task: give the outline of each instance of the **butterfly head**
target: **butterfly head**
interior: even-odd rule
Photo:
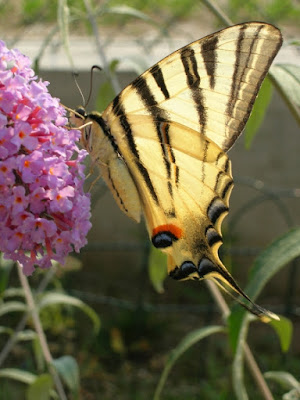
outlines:
[[[96,134],[96,128],[94,123],[90,116],[93,114],[87,114],[86,110],[82,106],[78,106],[75,111],[71,114],[70,119],[71,124],[80,130],[81,134],[80,143],[90,154],[92,156],[94,145],[95,138]]]

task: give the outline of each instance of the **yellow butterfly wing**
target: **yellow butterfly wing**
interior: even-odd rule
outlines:
[[[270,66],[282,43],[280,31],[273,26],[268,24],[251,22],[234,26],[220,31],[190,44],[180,49],[163,59],[137,78],[119,94],[103,114],[103,118],[109,122],[116,116],[120,117],[124,114],[149,115],[158,120],[165,120],[177,122],[204,134],[215,142],[221,148],[226,151],[231,147],[243,129],[248,118],[262,82]]]
[[[218,257],[218,249],[222,242],[221,224],[228,211],[230,194],[233,186],[230,162],[225,152],[231,147],[241,132],[248,118],[260,86],[281,44],[282,39],[279,31],[271,25],[260,23],[247,23],[228,28],[199,40],[173,53],[149,69],[121,92],[102,114],[92,113],[86,117],[91,123],[90,132],[86,136],[85,145],[94,160],[98,165],[120,208],[128,215],[138,221],[140,214],[144,214],[150,238],[155,246],[168,254],[168,264],[169,274],[176,279],[188,279],[217,278],[249,300],[251,311],[259,315],[267,312],[252,303],[239,287]]]

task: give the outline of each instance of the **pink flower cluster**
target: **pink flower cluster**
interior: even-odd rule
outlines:
[[[80,131],[66,129],[67,120],[64,109],[56,98],[52,98],[47,89],[47,82],[38,81],[30,67],[30,60],[17,50],[8,50],[4,43],[0,41],[0,249],[5,257],[20,262],[26,275],[32,274],[35,265],[45,268],[51,267],[51,259],[63,263],[68,253],[74,250],[78,252],[82,246],[86,244],[86,235],[90,228],[90,197],[83,192],[84,166],[82,162],[87,154],[85,150],[79,150],[75,142],[80,138]]]

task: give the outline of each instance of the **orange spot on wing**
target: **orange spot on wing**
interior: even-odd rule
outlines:
[[[159,233],[162,232],[169,232],[173,234],[177,239],[181,238],[182,234],[182,229],[175,225],[171,224],[164,224],[166,225],[161,225],[153,229],[152,233],[152,237],[153,237]]]

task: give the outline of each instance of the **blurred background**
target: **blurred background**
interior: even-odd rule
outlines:
[[[135,224],[120,211],[100,179],[92,188],[92,227],[88,239],[88,245],[63,268],[59,268],[49,286],[80,298],[98,313],[102,327],[97,335],[92,334],[91,323],[83,313],[58,306],[53,310],[42,313],[43,322],[53,355],[62,353],[75,356],[80,368],[82,399],[150,399],[169,353],[188,332],[198,327],[220,322],[221,317],[213,302],[205,284],[192,282],[177,283],[168,278],[164,281],[164,259],[151,252],[144,223]],[[77,72],[77,81],[86,98],[89,91],[91,66],[106,63],[120,90],[147,68],[176,49],[226,26],[223,16],[212,10],[212,2],[189,0],[176,1],[172,0],[93,1],[71,0],[67,2],[68,13],[62,2],[41,0],[0,1],[0,37],[10,48],[16,47],[33,60],[36,73],[50,83],[48,91],[71,109],[83,102],[72,73]],[[249,148],[242,136],[230,152],[235,186],[231,198],[231,210],[223,225],[224,244],[221,249],[222,259],[241,285],[245,288],[249,268],[262,249],[289,229],[300,224],[300,209],[299,156],[300,142],[299,127],[281,96],[274,90],[265,118]],[[295,325],[292,346],[287,354],[282,354],[275,334],[267,325],[256,323],[250,331],[249,343],[262,369],[285,369],[300,379],[300,281],[299,260],[295,259],[270,281],[258,301],[263,306],[290,318]],[[185,354],[175,366],[167,381],[162,399],[233,399],[230,368],[232,355],[228,342],[218,335],[207,339]],[[221,0],[215,3],[233,23],[256,20],[272,23],[282,30],[285,42],[274,63],[288,63],[300,66],[300,5],[298,0]],[[114,98],[116,90],[103,72],[96,71],[93,76],[92,96],[87,109],[101,111]],[[17,385],[2,380],[5,399],[23,398],[22,384]],[[31,350],[24,345],[16,346],[6,365],[18,365]],[[34,288],[42,277],[37,272],[29,281]],[[260,399],[250,381],[250,399]],[[274,385],[274,398],[281,399],[282,389]],[[14,275],[9,274],[9,283],[14,284]],[[88,4],[92,7],[92,18],[89,14]],[[94,178],[90,178],[87,184],[88,189]],[[14,316],[11,321],[12,325],[18,319]]]

